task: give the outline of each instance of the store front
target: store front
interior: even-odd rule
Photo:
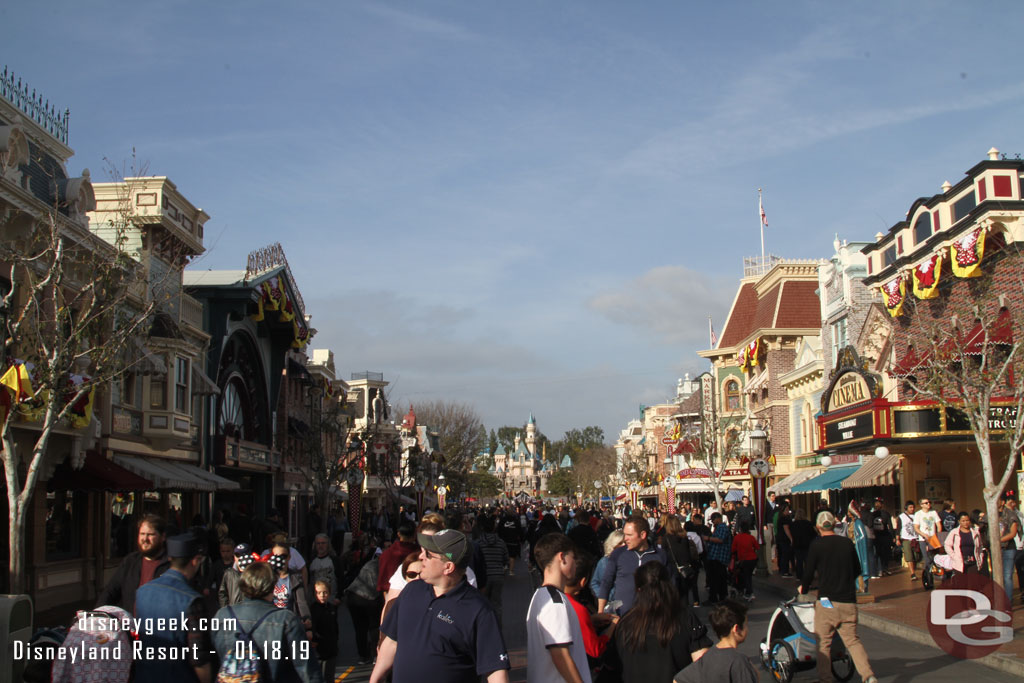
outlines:
[[[881,397],[881,378],[864,370],[851,349],[840,356],[848,362],[839,368],[822,398],[822,413],[817,417],[821,447],[817,452],[820,464],[828,457],[832,466],[849,465],[848,460],[855,457],[861,467],[846,473],[829,495],[830,504],[836,509],[852,500],[871,501],[880,497],[890,512],[902,509],[904,501],[927,497],[937,501],[952,497],[959,509],[982,508],[984,482],[974,438],[963,414],[953,408],[942,406],[933,401],[889,401]],[[1016,411],[1011,402],[995,399],[990,409],[990,419],[994,465],[998,470],[1009,456],[1007,444],[999,442],[999,434],[1016,421]],[[811,492],[815,485],[809,481],[792,488],[794,492]]]

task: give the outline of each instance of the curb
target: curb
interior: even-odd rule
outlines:
[[[858,610],[858,621],[866,627],[874,630],[932,648],[938,653],[946,654],[935,642],[927,632],[900,622],[870,614]],[[973,660],[990,668],[1015,675],[1024,678],[1024,661],[1013,655],[990,654]],[[792,598],[792,591],[788,591],[772,583],[763,580],[755,576],[753,579],[758,591],[771,594],[782,599]]]

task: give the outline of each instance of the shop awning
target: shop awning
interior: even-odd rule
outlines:
[[[677,483],[676,488],[676,492],[711,492],[711,486],[709,482],[706,482],[699,479],[687,479]]]
[[[214,381],[194,362],[192,365],[192,395],[220,395],[220,389]]]
[[[740,502],[744,494],[741,489],[730,489],[726,494],[724,498],[724,502]]]
[[[761,373],[747,382],[743,389],[745,393],[753,393],[759,390],[766,385],[769,378],[769,371],[765,368]]]
[[[57,466],[53,474],[47,482],[47,491],[69,491],[74,490],[123,492],[152,490],[153,482],[118,465],[95,451],[87,451],[82,469],[75,470],[67,460]]]
[[[167,373],[167,367],[163,357],[157,355],[152,352],[139,337],[135,337],[133,341],[135,349],[133,361],[135,365],[135,369],[139,374],[148,375],[163,375]]]
[[[987,328],[987,344],[994,345],[1010,346],[1013,344],[1012,319],[1007,309],[1003,309],[996,321]],[[978,322],[965,337],[963,347],[964,353],[969,354],[979,355],[985,351],[986,343],[986,329]]]
[[[179,467],[187,468],[193,474],[214,484],[217,490],[225,491],[230,490],[238,490],[242,487],[240,483],[193,465],[180,464]]]
[[[659,486],[655,485],[651,485],[643,488],[637,493],[641,497],[648,497],[657,496],[658,492]]]
[[[821,474],[803,483],[793,486],[791,493],[809,493],[840,489],[843,481],[859,469],[860,465],[854,465],[850,466],[836,467],[827,470]]]
[[[891,454],[883,458],[871,457],[865,458],[865,462],[849,477],[842,482],[841,488],[845,489],[892,485],[892,473],[899,468],[901,461],[899,455]]]
[[[791,474],[767,488],[767,493],[775,493],[778,495],[783,495],[791,493],[794,486],[803,483],[816,476],[821,472],[818,468],[811,468],[803,470],[799,470]]]
[[[119,465],[153,482],[152,490],[191,491],[200,491],[211,492],[217,490],[232,490],[240,488],[240,484],[190,464],[119,454],[114,456],[114,461]]]

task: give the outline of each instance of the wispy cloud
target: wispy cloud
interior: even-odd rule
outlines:
[[[482,39],[478,35],[459,25],[420,14],[385,6],[374,2],[362,5],[363,11],[382,18],[403,29],[413,32],[450,40],[469,41],[476,41]]]
[[[663,343],[670,344],[707,342],[707,314],[724,314],[736,285],[726,278],[709,276],[682,266],[662,266],[650,270],[617,290],[596,295],[589,302],[589,307],[615,323],[633,327],[645,334],[653,334]]]

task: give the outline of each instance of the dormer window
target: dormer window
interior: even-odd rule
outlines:
[[[915,245],[919,245],[928,239],[932,233],[931,216],[929,212],[922,212],[915,223],[913,232]]]
[[[954,224],[968,215],[976,206],[974,191],[968,193],[954,203],[952,208],[953,218]]]

